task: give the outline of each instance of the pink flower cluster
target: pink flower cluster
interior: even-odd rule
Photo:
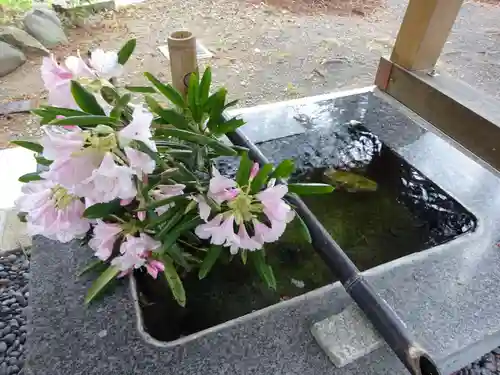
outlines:
[[[88,64],[79,56],[71,56],[65,59],[64,65],[60,65],[53,57],[45,57],[42,64],[41,73],[45,87],[48,91],[48,104],[62,108],[79,109],[71,93],[71,80],[87,82],[92,81],[98,82],[101,79],[108,79],[121,75],[123,68],[118,62],[118,53],[111,51],[106,52],[100,49],[98,49],[92,52]],[[96,96],[100,103],[105,109],[109,107],[100,96]]]
[[[118,199],[126,205],[137,199],[139,183],[155,170],[157,164],[149,155],[135,148],[131,141],[141,141],[152,150],[156,151],[150,127],[153,115],[141,107],[135,107],[131,122],[120,131],[101,125],[86,131],[78,127],[43,126],[44,135],[39,143],[43,148],[42,156],[52,162],[47,170],[40,174],[43,180],[29,182],[23,188],[24,195],[16,202],[19,211],[26,213],[29,233],[33,235],[38,234],[64,242],[83,237],[90,230],[92,222],[82,216],[86,208],[97,203],[106,203]],[[45,58],[42,67],[42,77],[49,94],[49,103],[55,106],[78,109],[70,92],[71,80],[77,80],[86,83],[113,77],[121,73],[121,66],[116,53],[97,50],[92,53],[88,65],[79,57],[67,57],[64,66],[57,64],[54,59]],[[113,254],[113,246],[118,239],[123,239],[118,253],[110,262],[124,274],[144,266],[154,278],[164,266],[154,258],[153,251],[160,247],[160,243],[144,233],[125,232],[121,224],[96,221],[89,245],[100,260],[109,260]]]
[[[222,211],[209,220],[211,210],[205,199],[201,196],[195,198],[198,203],[200,217],[207,222],[200,225],[195,230],[196,235],[203,239],[209,239],[212,244],[229,247],[232,254],[236,254],[239,249],[253,251],[261,249],[265,243],[274,242],[278,240],[284,232],[287,224],[294,218],[294,212],[291,208],[283,199],[288,190],[286,185],[275,185],[274,179],[270,181],[267,188],[255,195],[251,195],[248,188],[245,190],[237,185],[235,181],[221,175],[217,169],[213,168],[213,176],[210,181],[209,190],[207,196],[223,207]],[[254,164],[250,176],[250,183],[257,174],[259,170],[258,164]],[[266,224],[259,219],[263,214]]]

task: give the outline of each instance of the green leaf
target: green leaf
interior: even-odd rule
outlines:
[[[172,260],[167,254],[163,254],[161,258],[165,267],[164,274],[171,291],[172,291],[173,296],[180,306],[185,307],[186,301],[186,296],[184,288],[181,280],[176,270]]]
[[[221,123],[217,128],[216,134],[225,134],[233,132],[240,127],[245,124],[245,121],[241,119],[233,118],[229,120]]]
[[[147,86],[132,86],[126,85],[125,88],[126,89],[129,91],[137,93],[152,93],[152,94],[156,93],[156,91],[153,87]]]
[[[236,105],[238,102],[238,100],[234,100],[224,105],[223,110],[227,110],[226,109]]]
[[[212,80],[212,76],[211,69],[210,67],[207,67],[202,77],[199,87],[199,103],[203,106],[208,99],[209,95],[210,88]]]
[[[13,141],[9,142],[16,145],[27,149],[35,152],[39,153],[43,152],[43,146],[35,142],[19,140],[15,140]]]
[[[162,239],[167,236],[174,226],[181,220],[184,215],[181,209],[175,212],[175,214],[169,220],[162,228],[158,234],[157,232],[156,238],[161,239]],[[166,242],[163,242],[165,248],[167,248]]]
[[[53,161],[51,160],[49,160],[41,156],[35,156],[35,160],[37,161],[37,164],[46,166],[50,166],[51,165]]]
[[[116,278],[120,271],[116,266],[111,266],[105,270],[95,281],[89,289],[85,298],[85,304],[90,303],[112,280]]]
[[[86,115],[88,116],[67,117],[60,119],[53,120],[51,123],[53,125],[75,125],[84,127],[95,126],[102,124],[103,125],[114,125],[115,121],[111,118],[106,116],[98,115]]]
[[[253,163],[249,158],[247,152],[244,152],[240,160],[239,168],[236,175],[236,180],[237,184],[241,187],[247,185],[252,167]]]
[[[190,76],[187,94],[187,101],[194,121],[198,124],[201,120],[202,114],[202,108],[200,104],[199,97],[199,76],[198,72],[191,72]]]
[[[119,198],[112,201],[104,203],[98,203],[91,206],[85,209],[83,216],[89,219],[93,219],[102,218],[114,213],[121,207]]]
[[[171,124],[177,128],[184,129],[190,129],[189,124],[183,115],[173,110],[169,109],[164,109],[155,99],[150,96],[145,97],[147,103],[151,110],[160,116],[163,121],[167,124]]]
[[[159,224],[164,223],[168,221],[174,217],[179,210],[177,207],[175,207],[168,209],[168,210],[157,217],[149,221],[149,222],[146,227],[146,229],[150,229],[154,227]]]
[[[300,224],[300,231],[304,238],[308,243],[312,243],[312,239],[308,228],[306,224],[300,215],[296,212],[296,214],[295,215],[298,220]]]
[[[100,115],[105,116],[105,113],[97,101],[93,94],[88,91],[79,83],[75,81],[71,81],[71,92],[75,100],[78,105],[82,110],[91,114]]]
[[[21,176],[18,179],[19,182],[28,183],[26,182],[42,180],[38,173],[34,172],[30,173],[28,173]]]
[[[294,163],[293,161],[289,160],[283,160],[276,168],[271,174],[272,179],[273,178],[288,178],[293,172],[295,168]]]
[[[185,269],[190,271],[191,267],[184,256],[180,247],[177,243],[175,243],[173,244],[167,248],[161,248],[163,249],[163,253],[167,253],[172,259],[173,261],[184,268]]]
[[[122,47],[118,53],[118,63],[122,65],[123,65],[128,61],[135,49],[136,45],[136,39],[130,39],[130,40],[126,42],[124,46]]]
[[[120,96],[119,95],[114,88],[107,86],[103,86],[100,91],[101,95],[106,102],[111,105],[115,105],[115,103],[119,100]]]
[[[276,290],[277,286],[275,277],[272,269],[265,261],[264,254],[261,249],[260,251],[256,251],[249,254],[254,265],[262,280],[266,283],[269,288]]]
[[[246,265],[248,256],[248,251],[242,249],[240,253],[242,262],[245,266]]]
[[[168,84],[164,84],[151,74],[152,73],[143,73],[147,79],[155,86],[157,90],[172,102],[172,103],[180,108],[185,108],[186,104],[181,94],[174,88]]]
[[[146,210],[157,208],[173,202],[184,200],[187,198],[183,195],[177,195],[179,196],[174,196],[160,200],[153,202],[149,204],[145,207],[139,210],[140,211],[148,211]]]
[[[39,110],[37,111],[42,111],[45,113],[51,113],[55,115],[66,116],[66,117],[83,116],[87,116],[91,114],[89,113],[77,110],[59,107],[49,106],[41,106]]]
[[[203,261],[199,270],[198,276],[200,280],[206,277],[210,271],[221,254],[222,248],[223,247],[219,246],[212,245],[209,249]]]
[[[130,94],[126,94],[117,100],[117,101],[114,108],[113,109],[110,114],[111,118],[119,120],[124,110],[128,105],[131,99],[131,95]]]
[[[95,259],[90,262],[81,270],[77,273],[77,277],[80,277],[89,272],[97,268],[101,265],[104,265],[103,261],[99,259]]]
[[[156,132],[164,136],[177,138],[186,141],[209,146],[215,151],[224,156],[233,156],[237,154],[234,149],[210,137],[179,129],[158,129]]]
[[[251,193],[255,194],[259,192],[266,183],[269,175],[271,172],[273,168],[273,164],[264,164],[266,165],[260,167],[259,171],[252,181],[251,184]]]
[[[226,98],[227,92],[223,87],[215,93],[210,96],[205,105],[206,109],[210,114],[210,117],[207,123],[207,128],[212,132],[217,132],[217,128],[220,123],[224,122],[222,115]]]
[[[295,193],[301,195],[323,194],[330,193],[334,190],[333,186],[327,184],[317,183],[296,183],[292,184],[288,184],[288,193]]]
[[[203,222],[197,215],[196,217],[192,218],[187,218],[181,222],[165,236],[162,239],[165,246],[170,246],[176,242],[177,240],[184,232],[194,228]]]

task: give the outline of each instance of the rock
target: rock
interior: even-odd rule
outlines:
[[[6,375],[10,374],[8,372],[8,368],[6,363],[4,362],[0,364],[0,375]]]
[[[22,306],[26,306],[27,304],[27,302],[24,296],[20,294],[15,294],[15,298],[20,305]]]
[[[8,345],[9,345],[13,344],[16,339],[16,336],[13,334],[11,333],[7,335],[1,340],[4,342]]]
[[[60,22],[55,22],[54,17],[44,9],[34,9],[26,13],[24,20],[24,25],[27,32],[33,36],[47,48],[51,48],[61,44],[67,44],[68,40],[64,32],[61,27]]]
[[[11,280],[2,278],[0,280],[0,286],[4,286],[9,284]],[[3,68],[4,67],[0,68],[0,76],[2,76],[1,72]],[[0,63],[2,60],[1,55],[1,51],[0,54]],[[1,47],[1,43],[3,42],[0,42],[0,49]]]
[[[9,255],[5,258],[8,262],[12,262],[11,263],[16,261],[17,257],[15,254],[11,254]]]
[[[0,353],[4,353],[7,349],[7,344],[5,342],[1,341],[0,342]]]
[[[45,3],[37,3],[39,4],[33,3],[32,8],[44,13],[44,15],[50,19],[56,24],[60,27],[62,28],[62,24],[57,14],[52,8],[52,7]],[[55,1],[53,1],[52,4],[55,4]]]
[[[41,43],[23,30],[19,29],[15,27],[5,27],[0,29],[0,40],[12,46],[16,47],[25,52],[37,54],[45,56],[49,55],[50,53]]]

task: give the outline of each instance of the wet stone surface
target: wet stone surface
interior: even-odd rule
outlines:
[[[29,295],[28,285],[29,275],[29,261],[22,252],[5,255],[0,257],[0,375],[11,375],[21,373],[24,364],[25,356],[26,334],[27,336],[25,308],[27,307]]]

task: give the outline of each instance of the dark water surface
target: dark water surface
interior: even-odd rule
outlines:
[[[390,261],[446,242],[476,228],[476,218],[446,193],[386,146],[374,135],[357,123],[330,129],[324,128],[260,144],[261,151],[275,164],[285,159],[293,159],[298,167],[292,179],[298,181],[325,182],[325,172],[331,168],[355,172],[376,182],[378,190],[350,192],[340,188],[328,195],[306,196],[302,198],[333,237],[362,271]],[[160,340],[170,341],[224,322],[336,281],[336,277],[326,266],[320,257],[301,235],[296,219],[290,225],[281,240],[266,247],[267,260],[272,265],[277,281],[277,291],[269,290],[262,282],[252,267],[243,265],[237,256],[230,262],[219,263],[202,282],[196,275],[186,275],[183,280],[187,296],[187,306],[181,309],[173,302],[163,281],[155,281],[141,274],[137,275],[146,329],[151,335]],[[219,166],[228,176],[235,173],[237,164],[236,160],[220,160]]]

